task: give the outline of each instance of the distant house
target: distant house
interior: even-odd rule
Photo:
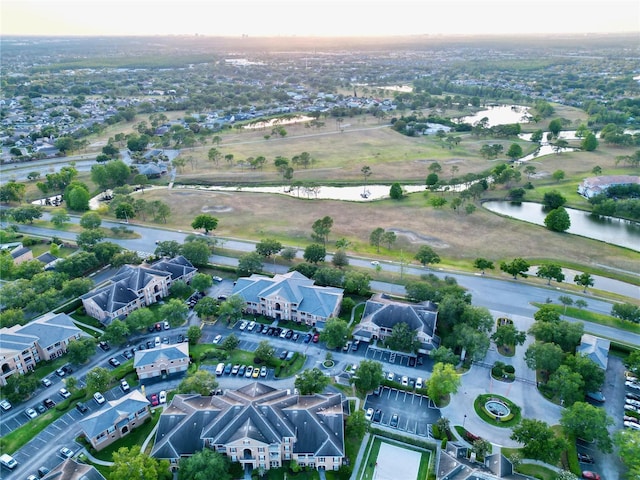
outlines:
[[[339,314],[341,304],[343,296],[343,290],[338,288],[316,286],[312,280],[295,271],[286,274],[276,275],[272,278],[255,274],[251,276],[238,279],[231,294],[236,294],[243,298],[247,305],[246,312],[263,315],[276,319],[289,320],[310,325],[315,325]]]
[[[610,346],[610,341],[590,334],[582,334],[581,341],[577,348],[576,353],[585,356],[589,358],[603,370],[607,370],[608,360],[608,354]]]
[[[640,184],[640,176],[622,175],[615,175],[613,176],[606,176],[590,177],[583,180],[577,189],[578,193],[588,199],[600,194],[605,193],[607,189],[613,186]]]
[[[411,330],[415,332],[420,345],[419,353],[428,353],[438,347],[439,341],[435,334],[437,319],[437,306],[430,302],[425,302],[413,304],[393,300],[384,294],[375,294],[366,303],[361,321],[355,328],[353,332],[353,338],[368,342],[379,339],[383,340],[389,336],[396,325],[403,322],[407,324]]]
[[[158,347],[146,350],[140,350],[135,352],[134,363],[133,365],[140,380],[169,375],[184,372],[188,369],[189,363],[189,352],[188,343],[183,343],[185,342],[171,345],[161,345]]]
[[[159,261],[149,266],[138,266],[124,265],[111,279],[108,285],[95,289],[81,297],[86,313],[106,325],[118,318],[123,318],[136,309],[150,305],[167,296],[172,283],[178,280],[182,280],[189,283],[198,270],[182,255],[174,258]]]
[[[345,454],[343,405],[341,395],[336,393],[302,396],[255,382],[234,390],[227,390],[221,395],[214,396],[186,395],[176,395],[160,417],[154,446],[151,456],[176,462],[182,457],[189,456],[205,448],[209,448],[227,456],[233,462],[238,462],[244,467],[267,470],[281,467],[284,461],[296,460],[300,466],[327,470],[337,470],[342,464]]]
[[[34,259],[31,249],[24,247],[20,243],[20,246],[15,247],[10,251],[13,261],[14,265],[18,265],[22,263]]]
[[[150,417],[149,402],[138,389],[117,400],[108,402],[108,408],[103,408],[78,422],[87,440],[96,450],[100,450],[129,434],[132,430],[142,425],[145,419]]]
[[[43,263],[45,267],[43,267],[45,271],[53,269],[56,263],[57,263],[62,259],[48,252],[45,252],[42,254],[35,258]]]
[[[82,337],[89,336],[76,326],[70,316],[63,313],[58,314],[48,313],[23,326],[19,325],[0,329],[0,385],[6,385],[7,378],[14,374],[24,374],[35,369],[37,363],[54,359],[66,353],[69,343]]]

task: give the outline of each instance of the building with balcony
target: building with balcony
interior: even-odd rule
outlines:
[[[144,350],[139,350],[135,352],[134,361],[133,365],[140,381],[157,377],[164,377],[175,374],[184,372],[188,369],[189,363],[189,347],[187,342],[168,345],[163,344],[155,348]]]

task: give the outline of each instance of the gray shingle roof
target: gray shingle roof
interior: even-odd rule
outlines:
[[[5,328],[1,330],[2,338],[0,345],[2,349],[6,349],[22,351],[31,347],[36,341],[43,350],[57,343],[67,341],[68,339],[77,335],[84,336],[89,336],[77,327],[69,316],[63,313],[55,314],[50,312],[34,320],[23,326],[17,326],[9,328]]]
[[[177,458],[182,455],[190,455],[201,449],[205,439],[211,439],[211,443],[216,445],[234,443],[246,437],[268,445],[282,442],[285,437],[295,437],[293,451],[297,453],[311,453],[317,456],[344,456],[344,436],[342,403],[340,394],[317,394],[309,396],[290,395],[284,390],[278,390],[256,381],[237,390],[227,390],[222,396],[176,395],[171,404],[163,413],[160,419],[152,456],[159,458]]]
[[[610,345],[610,341],[590,334],[583,334],[580,345],[577,348],[577,353],[589,358],[601,368],[605,370],[607,369],[608,361],[608,356]]]
[[[79,424],[87,437],[92,438],[105,431],[110,427],[115,426],[117,422],[140,410],[150,403],[138,390],[134,390],[129,394],[115,401],[108,402],[109,408],[100,410],[85,419],[80,420]]]
[[[153,349],[138,351],[135,352],[134,362],[133,366],[136,368],[156,364],[163,362],[169,362],[173,360],[188,358],[188,343],[178,343],[180,344],[166,345],[161,345]]]

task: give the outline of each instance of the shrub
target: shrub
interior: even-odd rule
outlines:
[[[515,368],[512,366],[514,365],[505,365],[504,370],[505,373],[510,374],[514,374],[515,372]]]

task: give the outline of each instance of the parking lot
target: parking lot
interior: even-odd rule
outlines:
[[[364,406],[365,410],[370,408],[381,411],[380,419],[373,422],[374,424],[378,424],[421,436],[428,436],[431,430],[430,426],[436,422],[440,417],[440,412],[429,398],[423,395],[403,391],[384,387],[378,396],[373,394],[368,395]],[[394,414],[398,414],[398,422],[397,427],[390,426],[390,422]]]

